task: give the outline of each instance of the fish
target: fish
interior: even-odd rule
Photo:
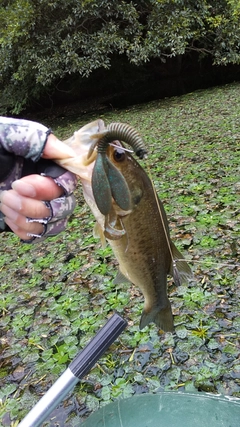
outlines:
[[[139,326],[141,330],[152,322],[165,332],[174,332],[174,326],[172,310],[167,293],[167,278],[170,274],[177,284],[187,281],[192,274],[189,266],[170,238],[168,222],[164,207],[158,196],[151,180],[145,170],[126,147],[120,139],[112,139],[116,134],[106,140],[107,131],[103,120],[98,120],[79,131],[77,139],[64,141],[77,151],[71,166],[71,159],[57,162],[78,175],[82,184],[84,197],[96,220],[94,235],[100,237],[103,245],[107,241],[110,245],[119,264],[119,272],[114,280],[115,284],[129,282],[140,289],[144,297],[144,305]],[[109,174],[110,188],[112,179],[111,169],[118,171],[118,176],[123,183],[120,187],[121,199],[127,199],[121,202],[115,194],[116,188],[111,189],[111,203],[106,206],[102,203],[106,183],[101,181],[101,176],[96,174],[105,170],[104,177]],[[98,152],[99,141],[105,141],[104,148]],[[95,196],[102,190],[100,200]],[[146,152],[141,148],[141,156],[144,157]],[[95,185],[93,178],[94,173],[97,177]],[[98,162],[97,172],[95,171]],[[101,162],[97,161],[101,157]]]

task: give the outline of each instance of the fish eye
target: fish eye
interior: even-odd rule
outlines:
[[[120,148],[116,148],[118,149],[115,149],[113,155],[113,159],[117,162],[121,162],[125,160],[126,155],[125,151]]]

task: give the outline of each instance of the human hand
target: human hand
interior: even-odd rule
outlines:
[[[66,217],[70,215],[74,209],[75,205],[75,199],[72,192],[76,184],[73,174],[66,172],[58,178],[53,179],[49,177],[34,174],[26,176],[12,183],[12,190],[3,191],[0,196],[1,206],[1,210],[5,217],[5,222],[18,237],[25,241],[31,242],[37,238],[44,237],[57,234],[65,228],[67,221]]]
[[[46,218],[50,216],[50,209],[43,203],[43,199],[47,201],[60,197],[63,191],[51,178],[33,174],[22,178],[13,182],[11,190],[3,191],[0,196],[1,206],[1,210],[5,217],[5,222],[17,236],[24,240],[29,240],[32,234],[41,235],[44,230],[44,224],[35,222],[29,222],[28,218]]]
[[[46,144],[41,157],[47,159],[65,159],[71,157],[75,157],[75,153],[72,148],[61,141],[53,134],[49,134],[47,140]]]
[[[76,176],[53,163],[50,159],[55,158],[64,158],[74,156],[72,149],[57,139],[54,134],[49,134],[42,153],[41,159],[35,163],[29,161],[25,164],[19,157],[12,172],[6,180],[0,186],[4,191],[0,191],[0,210],[1,220],[5,216],[4,221],[14,233],[24,240],[30,242],[40,237],[54,235],[60,232],[65,228],[67,221],[66,217],[71,214],[75,206],[75,199],[73,193],[76,187]],[[16,142],[15,149],[19,146]]]

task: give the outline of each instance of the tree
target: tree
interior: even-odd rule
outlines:
[[[240,64],[240,8],[238,0],[219,0],[218,2],[209,0],[141,0],[137,2],[120,0],[67,0],[3,0],[0,9],[0,107],[9,109],[16,114],[33,99],[38,99],[43,93],[53,92],[59,83],[65,76],[78,74],[82,78],[87,78],[95,70],[101,68],[110,69],[113,55],[124,55],[129,62],[138,66],[154,58],[161,58],[162,60],[191,51],[197,51],[200,57],[204,55],[212,56],[213,64]]]

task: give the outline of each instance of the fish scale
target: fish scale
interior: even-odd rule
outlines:
[[[113,283],[119,283],[128,281],[139,287],[143,294],[145,302],[140,322],[141,329],[153,322],[164,331],[173,331],[174,327],[171,305],[167,295],[167,274],[172,275],[177,285],[191,276],[191,270],[181,254],[170,239],[167,218],[164,208],[154,189],[152,182],[146,172],[129,152],[124,150],[124,145],[114,139],[114,146],[109,139],[109,145],[100,152],[104,160],[97,165],[100,169],[99,178],[91,181],[98,152],[92,147],[96,147],[107,130],[102,120],[96,120],[76,132],[73,137],[66,141],[76,152],[76,158],[55,161],[78,175],[82,183],[85,200],[94,214],[97,224],[95,231],[103,242],[106,237],[119,263],[120,271]],[[124,180],[127,186],[114,186],[117,190],[124,193],[111,199],[105,214],[101,213],[102,205],[101,197],[105,194],[105,186],[109,185],[105,178],[105,174],[100,170],[105,167],[106,163],[117,169],[119,173],[114,173],[111,178],[117,180],[119,176]],[[130,199],[126,211],[115,203],[124,196],[127,187]],[[98,188],[102,195],[95,200],[94,194],[98,193]],[[128,134],[127,142],[131,145],[131,139]],[[119,129],[123,127],[115,124]],[[127,128],[124,124],[124,133]]]
[[[144,296],[145,301],[144,310],[141,318],[140,325],[141,329],[151,322],[155,322],[160,328],[166,331],[173,331],[173,322],[171,308],[167,295],[167,275],[170,271],[171,257],[168,247],[162,223],[151,182],[146,173],[130,154],[126,154],[125,159],[120,170],[129,186],[130,194],[134,194],[137,190],[141,189],[141,197],[137,204],[136,201],[130,214],[122,218],[122,222],[127,235],[116,241],[109,241],[115,255],[118,260],[121,273],[131,282],[140,288]],[[168,227],[165,212],[162,212],[165,222],[165,226],[168,231]]]

